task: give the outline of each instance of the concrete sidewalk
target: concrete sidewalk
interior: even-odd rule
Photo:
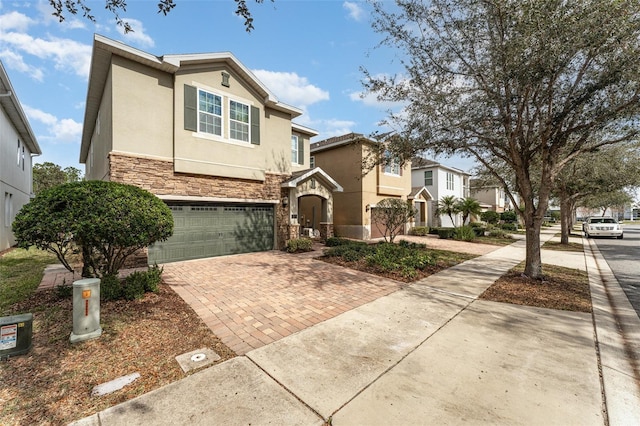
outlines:
[[[534,308],[476,300],[480,294],[509,269],[525,258],[524,240],[518,242],[456,266],[321,323],[179,381],[74,423],[80,425],[209,425],[213,424],[236,425],[321,425],[330,420],[332,425],[405,425],[479,423],[496,424],[640,424],[640,395],[638,391],[637,350],[637,327],[610,278],[600,279],[604,266],[588,249],[581,262],[573,253],[543,251],[543,259],[589,271],[595,315]],[[553,237],[556,227],[542,233],[543,242]],[[601,364],[604,387],[599,378]]]

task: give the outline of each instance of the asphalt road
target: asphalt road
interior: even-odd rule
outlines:
[[[621,240],[613,238],[594,238],[594,240],[624,291],[639,317],[640,317],[640,223],[637,225],[625,225],[624,230],[624,239]]]

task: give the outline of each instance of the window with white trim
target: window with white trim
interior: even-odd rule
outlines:
[[[298,164],[298,136],[294,135],[291,135],[291,160],[293,164]]]
[[[446,189],[449,190],[454,190],[454,177],[453,173],[447,172],[446,175]]]
[[[424,186],[432,186],[433,184],[433,171],[431,170],[427,171],[424,171]]]
[[[222,135],[222,97],[200,89],[198,91],[198,113],[199,118],[198,127],[199,132],[207,133],[220,136]]]
[[[17,143],[17,166],[20,167],[21,153],[21,142],[18,138]]]
[[[250,127],[249,124],[249,105],[232,100],[230,100],[230,116],[229,129],[230,133],[229,135],[230,139],[239,140],[245,142],[249,142],[250,133],[249,132]]]
[[[384,155],[385,159],[383,171],[384,173],[393,175],[400,176],[400,165],[397,159],[391,157],[390,151],[385,151]]]
[[[311,169],[315,168],[315,158],[314,156],[310,156],[310,167]]]

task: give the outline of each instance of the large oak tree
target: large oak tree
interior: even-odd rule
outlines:
[[[401,143],[388,146],[398,158],[407,159],[424,152],[472,156],[492,173],[506,188],[510,188],[501,171],[506,165],[515,181],[515,191],[520,195],[521,205],[514,204],[526,228],[527,244],[525,274],[533,278],[541,278],[540,230],[556,177],[568,162],[586,152],[635,138],[638,133],[638,117],[640,110],[640,3],[635,0],[589,0],[575,1],[553,0],[398,0],[393,8],[386,2],[374,2],[373,28],[384,36],[383,43],[395,49],[404,69],[400,76],[375,76],[365,70],[365,88],[381,100],[405,103],[401,113],[390,114],[388,122],[396,131]]]

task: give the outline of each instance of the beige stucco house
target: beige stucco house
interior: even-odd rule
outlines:
[[[292,121],[303,113],[300,109],[283,103],[230,52],[155,56],[96,34],[94,41],[80,155],[80,162],[86,165],[86,178],[116,181],[137,185],[152,192],[168,204],[174,215],[175,231],[171,239],[148,248],[149,262],[164,262],[270,249],[282,247],[288,239],[299,237],[300,229],[296,212],[298,199],[311,194],[322,199],[323,236],[330,235],[333,221],[332,201],[333,193],[342,189],[328,174],[319,169],[310,170],[309,156],[310,138],[318,133]]]
[[[42,153],[29,123],[3,65],[0,60],[0,196],[3,204],[0,210],[0,252],[14,245],[16,242],[11,229],[15,216],[23,206],[28,203],[33,196],[32,173],[32,157]]]
[[[311,144],[311,162],[331,175],[343,188],[343,192],[334,194],[334,210],[333,223],[336,236],[366,240],[382,237],[385,229],[374,221],[374,212],[378,203],[384,198],[398,198],[416,204],[424,203],[430,196],[421,188],[411,188],[411,164],[402,165],[392,162],[386,165],[379,165],[363,174],[363,161],[376,151],[372,148],[377,142],[357,133],[351,133],[341,136],[331,138]],[[318,206],[311,203],[303,203],[301,210],[301,221],[307,228],[316,228],[318,219],[314,209]],[[404,232],[409,229],[412,223],[407,223]]]
[[[505,189],[498,185],[489,184],[485,184],[478,180],[472,179],[470,181],[470,196],[477,200],[481,205],[484,210],[491,210],[500,213],[505,212],[506,200]]]

